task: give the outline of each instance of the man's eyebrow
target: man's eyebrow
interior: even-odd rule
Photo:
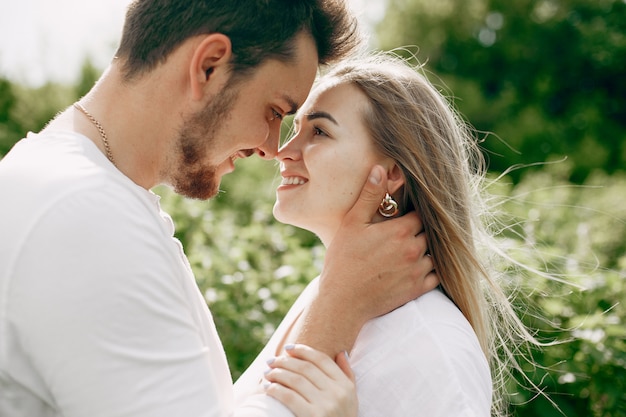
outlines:
[[[337,121],[328,113],[323,111],[315,111],[308,113],[305,115],[307,120],[309,121],[321,118],[327,119],[334,123],[336,125],[338,125]]]
[[[290,110],[286,112],[286,115],[291,115],[295,114],[299,107],[298,103],[290,97],[285,95],[281,98],[286,101],[290,108]]]

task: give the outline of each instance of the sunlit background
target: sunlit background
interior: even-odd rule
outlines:
[[[89,58],[96,67],[103,68],[108,64],[118,44],[126,8],[131,0],[21,0],[17,1],[3,0],[0,9],[0,73],[12,80],[34,86],[39,86],[47,81],[68,82],[75,81],[85,59]],[[383,17],[386,0],[350,0],[350,4],[363,24],[367,25]]]

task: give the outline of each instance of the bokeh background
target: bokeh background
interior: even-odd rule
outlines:
[[[507,285],[519,315],[549,346],[528,351],[523,373],[541,389],[540,393],[514,371],[509,385],[512,416],[626,416],[626,207],[626,0],[354,0],[350,2],[370,35],[370,49],[395,50],[422,63],[428,76],[477,130],[494,183],[489,187],[503,222],[512,226],[501,230],[498,238],[504,248],[512,249],[517,260],[559,280],[510,268]],[[177,237],[182,241],[223,340],[235,380],[254,357],[305,284],[319,273],[325,251],[314,235],[274,221],[271,214],[277,175],[277,165],[252,158],[238,161],[237,171],[224,179],[220,196],[208,202],[184,200],[162,186],[156,189],[177,224]],[[112,56],[117,44],[127,0],[85,1],[3,0],[0,15],[0,158],[28,131],[39,131],[50,118],[88,91]]]

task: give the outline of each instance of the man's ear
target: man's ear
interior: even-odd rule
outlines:
[[[212,33],[204,37],[196,46],[194,50],[189,69],[190,73],[191,89],[193,99],[200,100],[204,97],[206,88],[210,83],[213,84],[225,83],[228,78],[229,68],[229,64],[232,57],[232,45],[229,37],[220,33]]]
[[[389,194],[393,194],[405,184],[405,178],[402,170],[398,164],[392,161],[391,160],[391,164],[387,168],[387,186]]]

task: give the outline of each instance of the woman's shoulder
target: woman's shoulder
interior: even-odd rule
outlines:
[[[370,321],[362,328],[351,355],[351,364],[355,373],[360,402],[365,397],[369,409],[376,409],[389,415],[395,415],[395,408],[430,410],[432,416],[453,414],[441,413],[434,411],[450,408],[450,398],[456,398],[455,413],[465,409],[486,411],[488,416],[491,399],[491,378],[488,364],[476,336],[467,320],[451,300],[440,290],[434,290],[385,315]],[[384,406],[391,396],[404,405]]]
[[[384,315],[369,321],[362,329],[357,342],[366,343],[371,338],[378,338],[395,335],[403,339],[431,337],[435,339],[442,339],[449,336],[474,338],[476,337],[468,321],[454,303],[445,295],[441,289],[437,288]]]

